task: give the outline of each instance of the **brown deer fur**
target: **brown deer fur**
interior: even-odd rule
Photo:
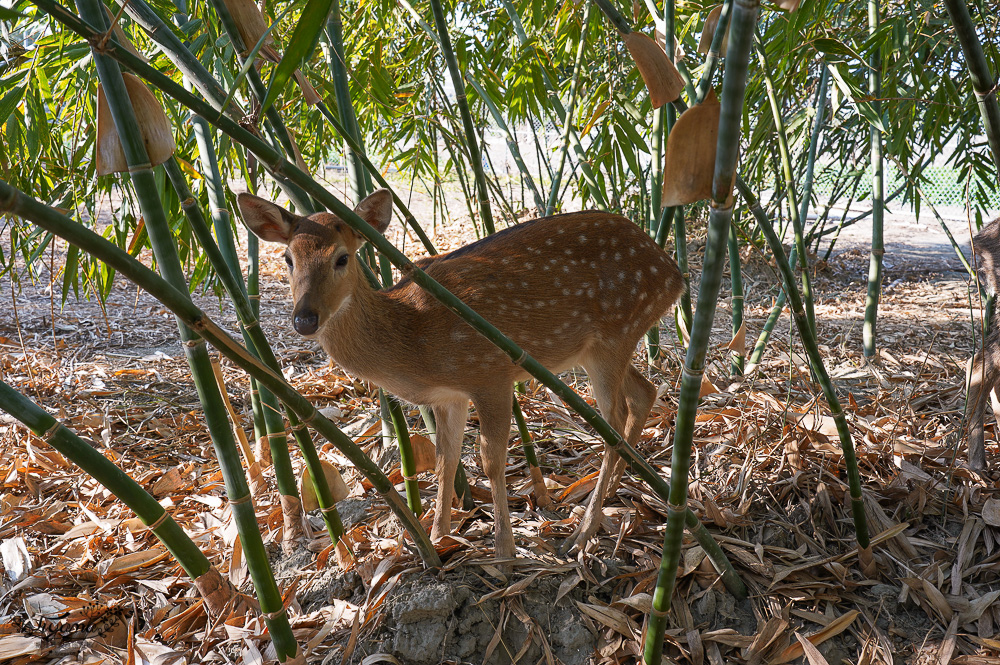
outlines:
[[[372,289],[354,257],[365,240],[338,217],[325,212],[301,218],[267,201],[244,193],[237,200],[247,226],[262,239],[286,244],[293,300],[293,321],[297,332],[316,339],[342,368],[379,385],[407,402],[432,406],[437,425],[437,501],[431,536],[436,539],[449,534],[453,486],[470,399],[478,412],[482,442],[482,462],[493,492],[497,557],[506,558],[515,554],[505,486],[505,462],[511,423],[512,384],[529,376],[481,335],[406,277],[386,291]],[[655,399],[655,389],[630,363],[638,341],[667,312],[682,292],[682,278],[675,263],[638,227],[621,216],[599,212],[583,212],[527,221],[455,251],[419,261],[420,267],[502,331],[554,373],[580,365],[587,370],[600,411],[634,447]],[[603,458],[598,484],[572,542],[582,544],[600,528],[603,498],[617,487],[624,464],[610,448]],[[391,195],[382,189],[360,203],[355,212],[382,233],[391,221]]]
[[[968,388],[967,403],[968,459],[971,468],[980,470],[986,467],[984,435],[985,408],[990,396],[1000,385],[1000,320],[995,312],[983,340],[983,348],[976,353],[970,365],[967,380]],[[972,239],[977,262],[977,269],[980,279],[986,282],[991,293],[997,294],[1000,275],[1000,217],[987,225]]]

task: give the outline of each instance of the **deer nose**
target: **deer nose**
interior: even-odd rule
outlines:
[[[317,331],[319,322],[318,315],[314,310],[307,310],[306,311],[294,313],[293,324],[295,329],[300,335],[307,336],[314,335]]]

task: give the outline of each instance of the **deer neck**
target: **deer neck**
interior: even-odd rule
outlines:
[[[355,270],[353,277],[355,283],[348,300],[323,326],[319,341],[328,354],[345,370],[381,385],[386,385],[386,379],[399,374],[408,355],[398,342],[406,336],[399,333],[410,329],[416,313],[413,308],[384,292],[376,290],[370,285],[361,270]]]

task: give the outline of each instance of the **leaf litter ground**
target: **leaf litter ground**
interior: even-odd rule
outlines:
[[[761,366],[742,382],[729,378],[729,299],[720,302],[709,374],[719,391],[705,397],[695,437],[690,504],[722,546],[752,593],[746,602],[729,596],[697,543],[686,539],[664,650],[668,663],[782,663],[808,658],[809,663],[1000,663],[998,474],[970,472],[960,441],[965,363],[972,350],[968,283],[962,274],[903,264],[888,269],[879,325],[879,363],[867,367],[859,353],[867,253],[851,249],[816,267],[821,347],[845,407],[857,451],[878,567],[872,578],[861,574],[848,504],[842,454],[820,390],[810,381],[801,347],[782,317]],[[321,454],[342,468],[353,494],[339,505],[356,558],[337,556],[314,514],[309,546],[291,557],[279,551],[281,515],[272,483],[255,497],[259,520],[308,663],[635,663],[660,559],[666,505],[639,482],[627,477],[608,505],[600,540],[574,559],[558,555],[596,479],[601,447],[597,438],[544,389],[530,385],[522,403],[555,503],[549,510],[536,507],[520,443],[512,435],[507,472],[519,559],[509,576],[492,566],[492,511],[475,444],[476,414],[469,421],[463,458],[478,504],[471,512],[456,511],[457,535],[443,546],[444,568],[423,571],[385,505],[328,443]],[[5,415],[0,415],[3,593],[0,603],[0,659],[11,662],[259,662],[269,655],[263,620],[255,613],[210,618],[181,570],[130,512],[103,488]],[[52,300],[45,268],[32,280],[23,276],[0,315],[0,372],[5,380],[57,416],[152,491],[223,572],[252,596],[244,560],[234,552],[235,527],[171,314],[147,295],[119,282],[107,304]],[[382,442],[373,387],[328,364],[321,351],[292,332],[279,250],[264,248],[262,318],[289,379],[398,478],[398,457]],[[668,478],[682,349],[665,326],[666,358],[646,370],[663,394],[646,425],[639,449]],[[756,253],[746,254],[748,341],[759,332],[774,296],[774,272]],[[245,375],[223,362],[227,391],[249,432],[249,401]],[[200,305],[232,331],[236,322],[214,295],[200,294]],[[465,243],[468,225],[438,228],[436,242],[445,249]],[[432,504],[434,475],[425,472],[420,481],[425,507]],[[584,375],[570,373],[563,377],[589,395]],[[988,429],[988,456],[996,458],[995,431]],[[700,250],[691,244],[696,273]]]

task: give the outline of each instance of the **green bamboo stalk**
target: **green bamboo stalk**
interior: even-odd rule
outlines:
[[[211,614],[219,617],[238,592],[227,579],[223,577],[163,506],[128,475],[89,444],[29,399],[4,382],[0,380],[0,408],[21,422],[36,435],[103,485],[131,509],[163,544],[202,594]]]
[[[562,138],[558,160],[558,165],[552,176],[549,194],[545,209],[545,216],[553,215],[557,206],[559,193],[570,144],[570,137],[574,130],[573,123],[579,91],[579,83],[582,70],[582,62],[590,26],[590,4],[586,4],[584,8],[580,37],[575,56],[571,79],[568,106],[564,114]]]
[[[882,281],[882,265],[884,253],[883,228],[884,214],[884,167],[882,138],[879,128],[873,125],[870,129],[871,141],[872,193],[873,210],[872,217],[872,237],[863,329],[863,355],[870,360],[876,355],[876,345],[877,341],[876,328]],[[882,71],[881,42],[876,41],[873,45],[869,61],[868,88],[872,107],[878,117],[882,119],[881,100],[881,81]],[[880,27],[880,0],[868,0],[869,36],[874,35]]]
[[[227,94],[218,82],[151,7],[142,0],[130,0],[123,3],[127,14],[146,31],[149,37],[184,75],[211,103],[217,113],[224,113],[238,122],[247,115],[232,99],[226,104]],[[303,205],[303,211],[310,208],[304,205],[308,200],[299,188],[279,175],[272,174],[296,207]],[[237,41],[234,46],[243,42]],[[237,32],[236,39],[240,40]]]
[[[223,182],[214,147],[214,141],[208,123],[202,118],[194,116],[192,121],[212,211],[212,219],[219,252],[208,256],[233,301],[247,296],[242,280],[236,278],[241,272],[226,201]],[[301,506],[295,476],[290,459],[284,421],[277,400],[271,392],[258,387],[260,409],[269,446],[284,519],[284,547],[288,550],[303,536]],[[200,242],[207,251],[214,246],[200,207],[195,203],[182,172],[174,160],[168,160],[165,169],[181,201],[191,200],[192,205],[184,207],[196,233],[201,232]],[[261,357],[245,328],[249,323],[257,320],[247,306],[240,318],[246,346]],[[325,475],[311,476],[321,482]],[[335,541],[342,533],[335,535],[331,530],[331,537]]]
[[[976,29],[964,0],[944,0],[944,4],[952,21],[964,55],[969,74],[977,99],[988,144],[990,145],[998,175],[1000,175],[1000,104],[997,97],[997,81],[991,71]]]
[[[279,661],[296,657],[299,649],[282,605],[281,596],[268,563],[251,498],[219,388],[203,340],[192,330],[178,321],[180,335],[221,468],[251,575]],[[175,288],[186,290],[186,280],[173,243],[173,237],[158,195],[158,190],[140,130],[118,64],[95,48],[93,56],[129,168],[130,177],[139,202],[160,271]],[[103,8],[97,0],[79,0],[78,5],[82,17],[108,29]]]
[[[383,236],[358,217],[350,208],[284,158],[272,147],[231,120],[212,113],[209,105],[123,48],[111,43],[106,50],[107,55],[127,65],[162,92],[208,120],[267,164],[301,186],[381,251],[402,272],[494,344],[527,372],[552,390],[592,426],[602,438],[626,460],[634,473],[640,477],[661,497],[669,497],[669,487],[658,474],[586,401],[450,292],[414,265]],[[327,421],[318,417],[314,408],[279,378],[261,368],[223,333],[215,334],[216,326],[209,321],[199,326],[199,330],[219,343],[221,351],[269,387],[285,403],[292,407],[307,422],[317,421],[314,427],[335,444],[367,475],[372,462],[362,454],[353,458],[348,452],[354,444]],[[99,32],[53,0],[33,0],[33,2],[70,29],[87,38],[100,36]],[[28,217],[22,210],[35,212],[27,197],[6,185],[0,183],[0,210],[8,209]],[[412,514],[391,487],[372,480],[376,488],[386,496],[398,518],[410,529]],[[722,579],[734,594],[745,595],[746,591],[724,557],[713,561],[718,570],[726,570]],[[426,562],[437,556],[432,547],[430,552],[420,551]],[[161,301],[169,308],[174,301],[168,293]],[[96,255],[100,242],[84,248]],[[205,317],[200,311],[196,320],[203,321]],[[375,466],[372,478],[381,475]],[[419,546],[423,542],[411,531]],[[4,201],[5,190],[9,201]]]
[[[520,174],[522,185],[526,183],[533,197],[536,207],[540,210],[545,209],[545,203],[531,173],[523,159],[519,146],[511,130],[499,109],[483,87],[466,72],[465,79],[473,88],[483,101],[497,125],[504,134],[505,141]]]
[[[480,216],[486,235],[496,232],[489,200],[488,190],[479,142],[466,94],[465,86],[459,65],[453,50],[446,20],[440,0],[430,0],[440,47],[454,87],[456,100],[460,113],[466,136],[466,148],[469,153],[470,161],[475,177]]]
[[[824,126],[829,72],[825,62],[821,62],[821,70],[815,106],[815,114],[806,161],[806,169],[804,178],[803,191],[799,216],[802,224],[804,225],[807,217],[813,189],[815,170],[815,166],[821,131]]]
[[[385,393],[380,387],[379,392],[380,400],[385,399],[390,413],[391,424],[396,438],[400,454],[400,463],[408,506],[419,517],[423,512],[419,488],[416,476],[416,462],[405,416],[398,401],[387,398]]]
[[[764,45],[757,33],[757,53],[775,127],[775,136],[781,163],[781,172],[784,178],[784,186],[793,230],[794,242],[801,270],[802,296],[805,303],[807,319],[815,334],[815,315],[808,261],[808,255],[805,248],[803,235],[804,221],[800,214],[798,194],[793,171],[792,159],[781,109],[771,74]]]
[[[250,47],[243,43],[233,18],[222,0],[209,0],[220,20],[232,44],[237,61],[242,67],[245,63],[241,54]],[[272,104],[263,110],[270,132],[279,142],[286,155],[294,160],[295,150],[291,137],[276,107]],[[290,188],[283,188],[299,213],[307,215],[317,210],[313,202],[299,187],[293,184]],[[254,95],[259,103],[263,103],[267,90],[255,68],[251,66],[247,71],[247,80]]]
[[[343,41],[343,25],[339,0],[333,0],[330,14],[326,27],[325,34],[329,48],[328,59],[334,86],[340,120],[346,131],[341,133],[342,136],[350,136],[359,148],[357,152],[349,142],[345,146],[345,151],[351,197],[355,202],[359,202],[372,191],[371,180],[359,157],[359,153],[364,153],[363,144],[350,92],[345,52]],[[358,189],[359,184],[363,184],[362,189]]]
[[[64,239],[112,267],[122,275],[155,297],[176,315],[180,321],[216,347],[225,357],[257,379],[260,384],[268,388],[301,419],[340,450],[385,499],[389,507],[412,538],[424,563],[430,567],[441,566],[440,559],[425,532],[386,476],[358,446],[285,381],[281,374],[270,369],[232,338],[206,314],[194,305],[186,289],[177,289],[108,240],[0,180],[0,212],[15,214]],[[56,12],[67,21],[66,25],[78,27],[96,38],[100,38],[100,33],[68,12]],[[279,153],[266,143],[253,137],[273,158],[281,160]],[[106,53],[120,57],[124,50],[111,47]],[[165,77],[177,92],[189,93]],[[221,403],[213,406],[218,414],[226,412]],[[223,466],[224,481],[231,482],[227,467]],[[232,481],[246,483],[241,471]],[[192,95],[189,101],[203,103]],[[206,418],[212,412],[206,407]],[[233,453],[238,457],[233,443]],[[239,505],[249,505],[246,500]],[[243,541],[245,551],[248,541]]]
[[[247,349],[274,371],[280,372],[280,366],[259,325],[259,319],[252,306],[242,281],[239,277],[239,265],[231,230],[224,198],[213,202],[216,213],[225,212],[225,216],[215,214],[216,234],[222,246],[233,245],[228,251],[217,245],[176,161],[172,158],[163,164],[176,191],[193,230],[234,304]],[[287,530],[301,538],[301,507],[277,399],[267,388],[257,388],[261,393],[261,408],[274,414],[278,422],[278,430],[266,425],[262,434],[268,438],[285,521],[287,548],[293,540]],[[302,453],[311,477],[315,492],[327,530],[334,545],[344,535],[344,528],[311,437],[290,410],[288,416],[293,435]],[[206,135],[207,144],[203,149],[203,158],[215,160],[210,136]],[[219,173],[210,168],[210,179]],[[229,250],[235,265],[225,256]],[[275,430],[281,437],[274,436]]]
[[[711,88],[712,80],[720,58],[721,47],[729,26],[733,0],[725,0],[710,44],[709,51],[706,56],[703,72],[696,87],[696,95],[697,103],[703,102]]]
[[[532,438],[518,400],[518,394],[525,394],[525,386],[523,382],[516,382],[512,402],[512,409],[528,467],[537,506],[543,509],[553,503],[544,482],[544,477],[541,471]]]
[[[379,186],[390,191],[395,205],[403,218],[403,222],[415,233],[427,252],[432,255],[438,254],[435,247],[405,203],[395,190],[381,174],[379,170],[368,158],[360,143],[354,140],[346,128],[332,113],[325,103],[320,102],[317,106],[323,116],[340,135],[353,154],[364,166],[369,176],[379,183]]]
[[[811,371],[821,386],[830,411],[836,425],[843,453],[851,500],[851,508],[859,546],[866,551],[871,546],[862,495],[861,484],[854,447],[846,419],[834,386],[826,370],[815,335],[808,324],[801,297],[795,285],[791,262],[785,259],[779,239],[751,190],[741,179],[737,178],[737,187],[747,203],[749,209],[754,215],[759,229],[767,241],[775,258],[782,276],[783,284],[802,343],[810,362]]]
[[[736,0],[734,7],[725,71],[708,233],[701,284],[683,371],[675,428],[667,522],[664,537],[663,552],[645,637],[643,661],[646,665],[660,665],[665,627],[678,568],[687,505],[688,477],[695,422],[707,350],[721,282],[732,213],[732,184],[738,159],[748,64],[759,7],[758,0]]]
[[[728,245],[728,252],[731,280],[732,302],[732,333],[735,338],[744,323],[744,290],[741,269],[741,260],[739,250],[739,243],[736,228],[739,224],[739,214],[741,209],[737,209],[729,232]],[[745,358],[742,350],[738,351],[734,350],[731,354],[731,375],[736,376],[743,376]]]
[[[570,143],[576,155],[582,178],[587,184],[590,197],[594,199],[595,205],[598,209],[607,210],[609,206],[603,189],[598,182],[576,130],[572,127],[569,132]],[[564,107],[559,96],[559,89],[552,80],[545,67],[546,63],[540,61],[542,81],[548,93],[549,106],[554,114],[554,120],[558,125],[567,123],[567,111]],[[500,0],[511,21],[515,35],[522,47],[528,46],[528,38],[515,8],[510,0]]]

